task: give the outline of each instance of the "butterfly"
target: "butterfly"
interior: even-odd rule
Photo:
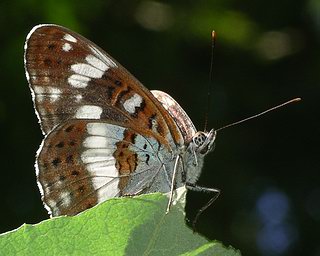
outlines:
[[[37,154],[35,165],[38,185],[42,196],[43,203],[51,216],[68,215],[75,215],[102,202],[111,198],[144,193],[160,192],[173,194],[175,189],[183,186],[195,190],[207,190],[218,193],[218,190],[199,187],[196,183],[200,175],[205,155],[212,150],[216,136],[216,130],[198,131],[186,113],[174,99],[164,92],[156,90],[150,91],[114,59],[91,41],[68,29],[57,25],[46,24],[35,26],[28,35],[25,44],[25,54],[24,58],[26,75],[31,90],[34,106],[44,137]]]

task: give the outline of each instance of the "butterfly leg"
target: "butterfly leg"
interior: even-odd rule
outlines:
[[[196,230],[195,226],[198,220],[200,215],[218,198],[221,192],[220,189],[219,189],[204,187],[194,184],[190,183],[186,183],[186,188],[197,192],[201,192],[214,193],[214,196],[201,208],[200,208],[195,217],[192,223],[192,226],[194,233]]]
[[[168,203],[166,211],[166,215],[169,211],[172,203],[173,197],[174,188],[175,183],[176,175],[178,167],[178,163],[181,157],[179,156],[181,155],[177,155],[176,159],[175,160],[174,168],[172,177],[171,186],[170,194]]]
[[[195,150],[192,150],[194,156],[194,160],[193,164],[194,166],[198,166],[198,162],[197,157]]]

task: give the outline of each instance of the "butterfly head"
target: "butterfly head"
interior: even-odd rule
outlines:
[[[186,174],[186,179],[187,183],[192,184],[196,183],[200,175],[203,164],[204,158],[206,154],[213,150],[216,136],[216,130],[213,129],[208,132],[203,131],[199,131],[194,134],[189,144],[188,149],[189,154],[186,155],[186,163],[187,169]]]
[[[216,131],[213,129],[212,128],[209,132],[205,132],[201,131],[196,132],[192,138],[192,142],[194,151],[197,153],[199,153],[204,156],[205,155],[210,152],[213,148],[214,143],[216,136]]]

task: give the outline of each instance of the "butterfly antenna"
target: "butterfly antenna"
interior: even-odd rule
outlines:
[[[207,91],[207,109],[205,112],[205,118],[204,131],[208,130],[207,129],[208,123],[208,115],[210,106],[211,98],[211,94],[213,78],[213,61],[214,51],[215,45],[216,35],[215,31],[212,31],[211,36],[212,43],[211,46],[211,55],[210,66],[209,77],[209,81]]]
[[[263,115],[267,113],[275,110],[289,104],[297,102],[301,100],[301,98],[296,98],[292,99],[283,103],[268,109],[262,112],[249,117],[233,123],[229,124],[218,129],[216,129],[216,132],[232,126],[234,126],[247,121],[258,117]]]

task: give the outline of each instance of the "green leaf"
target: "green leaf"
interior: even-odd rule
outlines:
[[[232,248],[226,248],[218,242],[210,242],[194,232],[184,224],[184,205],[185,191],[183,190],[176,205],[172,206],[169,213],[165,214],[168,198],[159,193],[144,195],[131,198],[124,198],[112,199],[74,217],[59,217],[44,221],[35,225],[25,224],[16,230],[0,235],[0,255],[125,255],[213,255],[236,256],[241,254]]]

